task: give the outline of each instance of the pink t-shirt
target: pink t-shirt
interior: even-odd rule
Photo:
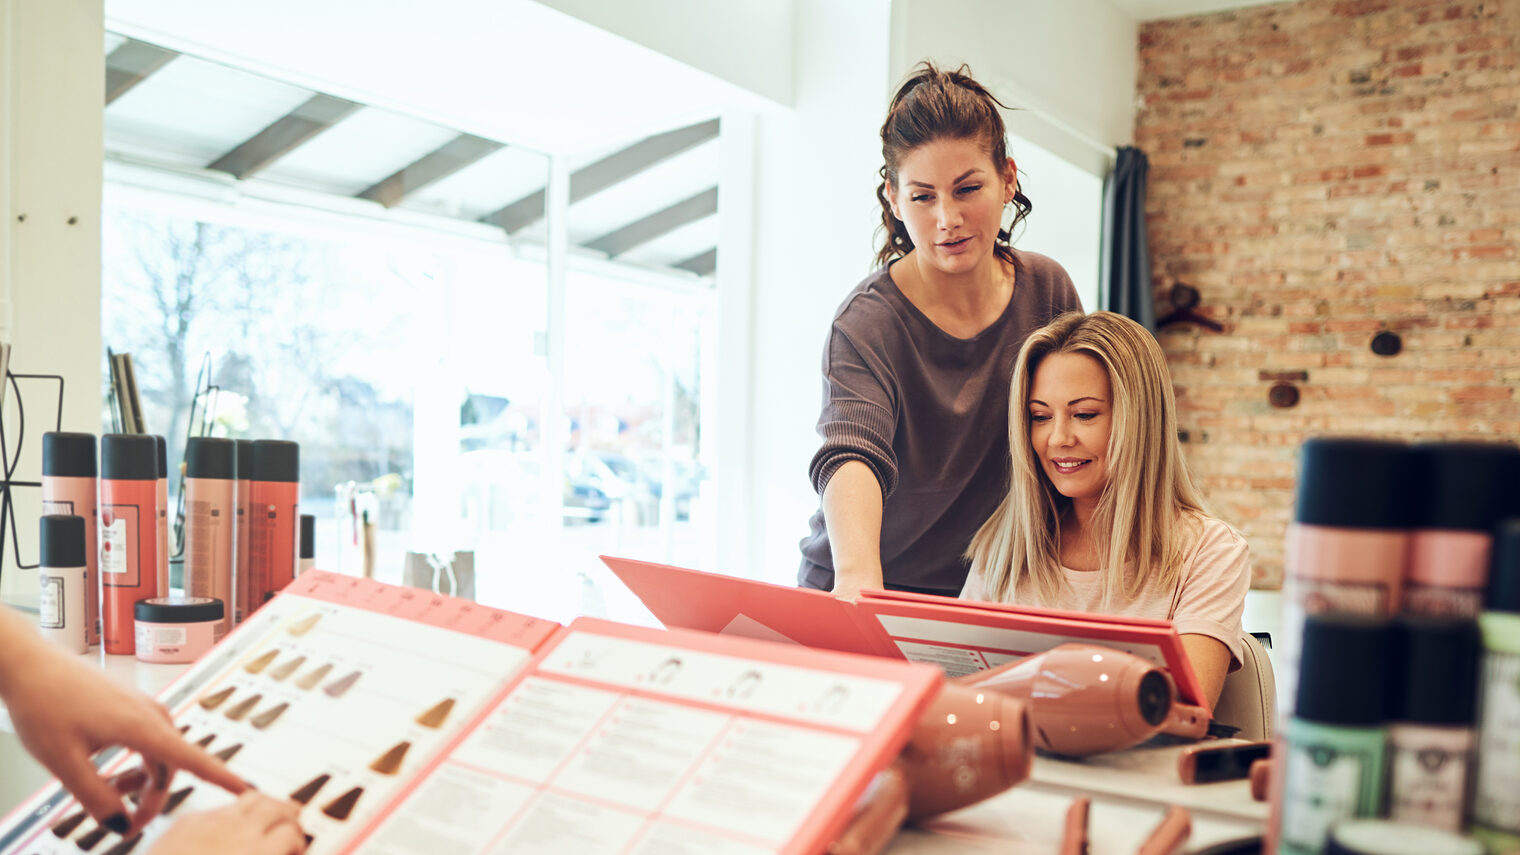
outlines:
[[[1197,634],[1216,639],[1230,649],[1232,671],[1241,663],[1244,601],[1251,575],[1247,541],[1224,521],[1204,516],[1201,536],[1185,560],[1178,585],[1174,590],[1145,589],[1137,598],[1106,613],[1171,620],[1179,634]],[[1054,602],[1027,602],[1022,604],[1082,612],[1101,612],[1100,573],[1061,567],[1065,585]],[[986,599],[980,574],[970,574],[960,597],[968,599]]]

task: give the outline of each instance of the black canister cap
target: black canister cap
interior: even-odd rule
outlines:
[[[1295,715],[1307,720],[1324,724],[1348,726],[1380,726],[1390,718],[1393,668],[1397,658],[1392,628],[1388,618],[1342,613],[1322,613],[1308,616],[1305,621]]]
[[[1361,438],[1336,438],[1322,437],[1306,440],[1301,449],[1294,520],[1303,524],[1350,528],[1403,529],[1412,527],[1415,508],[1411,447],[1398,441]]]
[[[1520,448],[1511,443],[1487,442],[1445,442],[1421,444],[1413,447],[1414,463],[1417,479],[1418,509],[1414,527],[1488,532],[1501,519],[1520,511],[1516,501],[1520,494]]]
[[[1402,683],[1394,716],[1397,721],[1435,725],[1472,725],[1475,721],[1475,705],[1478,658],[1481,646],[1479,630],[1474,619],[1405,615],[1395,620],[1401,665]]]
[[[153,438],[155,442],[157,453],[157,477],[161,479],[167,478],[168,471],[167,450],[166,439],[162,436],[154,434]]]
[[[223,601],[217,598],[205,597],[166,597],[140,600],[134,604],[134,620],[152,623],[195,623],[221,621],[226,613]]]
[[[315,516],[303,513],[300,517],[299,540],[299,550],[298,557],[302,559],[315,559]]]
[[[188,440],[185,451],[186,459],[186,477],[214,479],[236,480],[238,464],[237,444],[232,440],[223,438],[201,437],[193,437]]]
[[[56,477],[97,477],[96,437],[92,434],[68,432],[47,432],[42,437],[42,475]]]
[[[296,442],[277,440],[257,440],[253,442],[252,480],[271,482],[299,482],[299,446]]]
[[[239,479],[250,480],[253,472],[253,455],[254,441],[246,439],[235,439],[237,450],[237,471]]]
[[[144,434],[105,434],[100,439],[101,478],[107,480],[157,481],[158,477],[157,451],[154,437]]]
[[[69,568],[87,566],[86,531],[84,518],[76,515],[45,515],[40,517],[40,566],[54,568]]]
[[[1485,608],[1492,611],[1520,613],[1520,518],[1510,518],[1499,523],[1494,530],[1494,538],[1485,604]]]

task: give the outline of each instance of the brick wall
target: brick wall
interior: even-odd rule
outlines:
[[[1222,334],[1179,325],[1161,332],[1177,386],[1190,459],[1216,510],[1250,537],[1259,587],[1276,587],[1281,579],[1284,530],[1291,515],[1297,447],[1307,435],[1358,434],[1459,438],[1520,437],[1520,98],[1520,0],[1457,3],[1428,0],[1305,1],[1142,25],[1136,143],[1151,159],[1147,212],[1159,315],[1170,310],[1171,285],[1186,282],[1201,292],[1200,309],[1225,325]],[[1306,371],[1297,407],[1276,409],[1268,403],[1269,373]],[[1395,356],[1378,356],[1368,348],[1373,335],[1386,328],[1401,336],[1403,349]]]

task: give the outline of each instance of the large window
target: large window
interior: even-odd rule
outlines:
[[[317,518],[317,566],[399,582],[411,552],[447,562],[458,552],[473,554],[477,600],[562,620],[581,613],[627,615],[595,555],[609,553],[695,565],[712,517],[706,485],[714,474],[696,462],[713,433],[702,422],[703,354],[712,348],[714,207],[716,120],[561,158],[572,173],[568,201],[548,198],[548,156],[112,36],[106,45],[110,72],[137,80],[108,94],[102,325],[106,347],[133,355],[147,430],[167,436],[171,461],[179,461],[188,435],[290,439],[301,444],[301,509]],[[545,224],[560,203],[580,223],[558,282],[550,278]],[[671,220],[662,193],[690,196],[692,181],[704,203]],[[546,407],[557,403],[567,430],[549,435]],[[555,305],[564,305],[563,342],[550,340]],[[288,147],[293,128],[308,137]]]

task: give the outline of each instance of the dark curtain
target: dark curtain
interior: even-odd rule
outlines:
[[[1145,198],[1148,164],[1147,156],[1137,148],[1124,146],[1117,150],[1116,162],[1105,183],[1100,275],[1100,308],[1128,316],[1155,333],[1155,309],[1146,229]]]

